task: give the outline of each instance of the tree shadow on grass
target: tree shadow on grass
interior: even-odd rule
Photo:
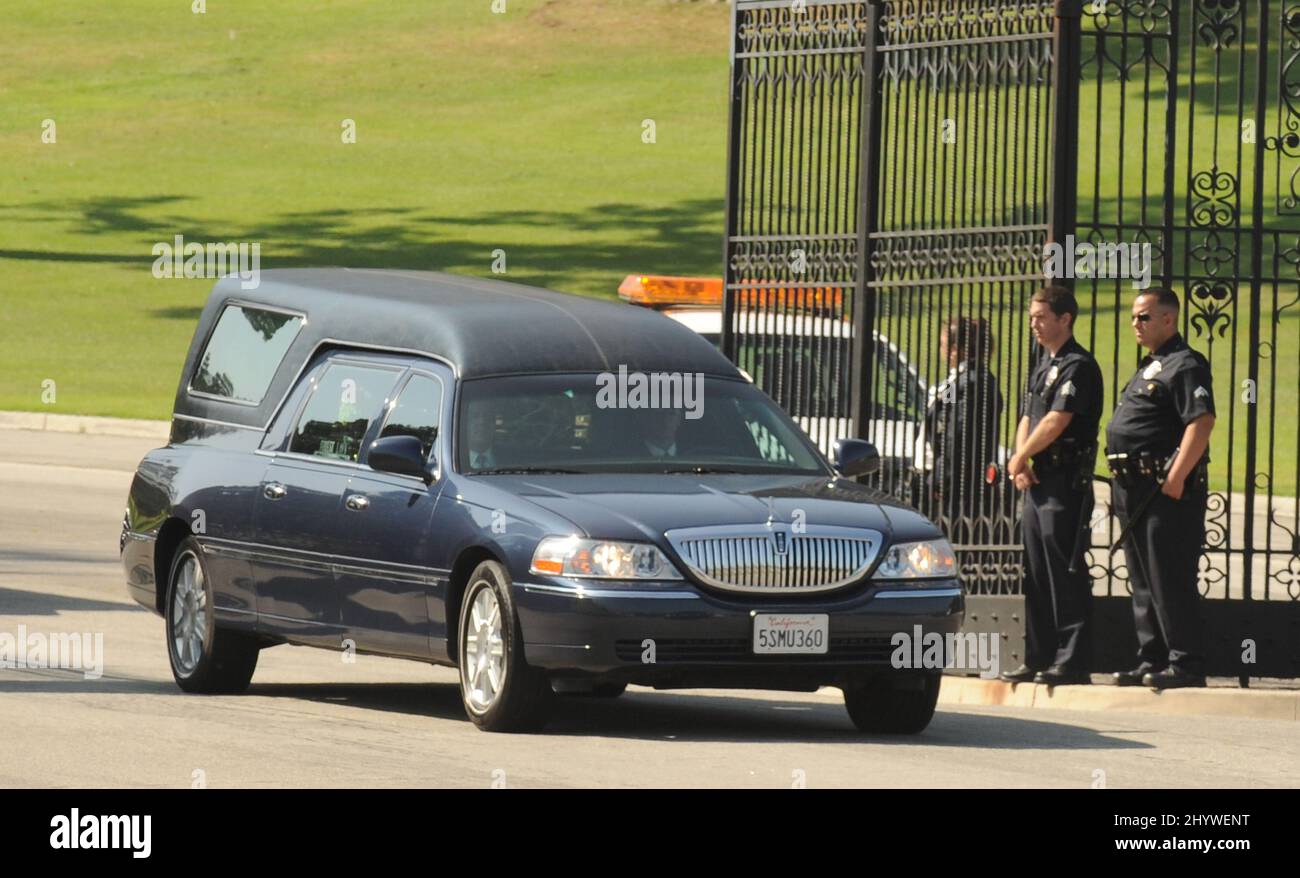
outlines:
[[[244,242],[261,244],[261,269],[329,266],[490,273],[496,250],[505,250],[509,279],[564,287],[569,279],[581,274],[590,286],[592,274],[609,274],[599,287],[612,295],[623,275],[640,271],[670,274],[716,274],[720,271],[723,231],[723,200],[716,198],[687,199],[665,207],[615,203],[575,210],[491,210],[469,215],[449,216],[411,207],[341,208],[283,213],[254,222],[216,221],[175,210],[185,199],[177,195],[154,198],[114,197],[24,205],[23,212],[60,217],[72,234],[109,235],[135,242],[129,251],[106,253],[0,249],[0,259],[138,264],[146,271],[152,267],[154,243],[171,243],[177,234],[189,242]],[[178,319],[190,316],[179,309],[163,309],[155,316]]]

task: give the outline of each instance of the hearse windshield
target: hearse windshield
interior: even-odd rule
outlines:
[[[641,373],[624,370],[597,374],[516,376],[467,380],[461,386],[457,440],[458,470],[471,474],[543,473],[730,473],[827,475],[827,469],[807,439],[768,398],[749,383],[688,373]]]

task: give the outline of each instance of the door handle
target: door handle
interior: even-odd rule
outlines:
[[[355,511],[362,511],[368,508],[369,504],[368,498],[360,494],[351,494],[346,499],[345,504],[348,509]]]
[[[283,498],[287,492],[285,487],[279,483],[269,483],[264,488],[263,492],[265,497],[270,500],[278,500]]]

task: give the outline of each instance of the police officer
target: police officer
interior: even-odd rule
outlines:
[[[1025,493],[1022,522],[1027,570],[1024,589],[1026,605],[1026,657],[1023,665],[1000,676],[1011,682],[1033,681],[1051,685],[1090,684],[1092,583],[1082,559],[1092,506],[1092,474],[1096,464],[1097,436],[1102,408],[1103,385],[1101,371],[1092,355],[1072,337],[1079,306],[1072,292],[1063,286],[1047,286],[1032,297],[1029,310],[1030,325],[1042,353],[1028,380],[1016,437],[1016,450],[1006,469],[1018,489]]]
[[[1172,290],[1156,289],[1141,292],[1132,306],[1132,322],[1139,345],[1152,352],[1139,363],[1137,372],[1122,392],[1107,430],[1107,457],[1114,477],[1111,497],[1122,528],[1128,528],[1124,546],[1132,592],[1140,664],[1132,670],[1115,674],[1116,685],[1145,685],[1160,689],[1206,685],[1197,571],[1206,527],[1208,445],[1215,420],[1211,372],[1206,358],[1189,347],[1177,330],[1180,302]]]

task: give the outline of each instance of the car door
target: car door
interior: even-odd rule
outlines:
[[[359,456],[373,425],[386,409],[390,394],[403,370],[399,366],[363,362],[340,355],[311,376],[312,387],[281,448],[271,453],[273,458],[264,475],[255,504],[255,524],[260,546],[253,573],[257,591],[259,624],[263,629],[284,634],[298,640],[338,647],[344,634],[340,602],[333,569],[344,525],[341,512],[349,479],[361,470]]]
[[[428,599],[440,582],[431,571],[432,542],[431,521],[443,484],[440,468],[431,485],[419,477],[367,470],[352,473],[346,488],[341,515],[343,522],[336,573],[343,623],[360,649],[427,659],[430,647]],[[375,433],[376,437],[407,435],[420,438],[427,461],[436,459],[443,405],[452,375],[431,363],[407,374]]]

